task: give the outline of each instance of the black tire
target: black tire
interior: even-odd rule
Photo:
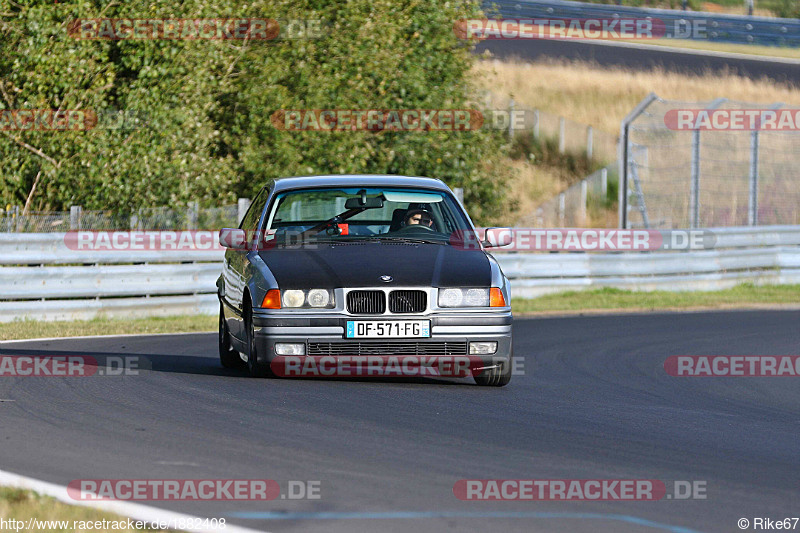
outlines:
[[[510,381],[512,373],[512,367],[513,353],[508,361],[499,365],[498,367],[482,370],[480,374],[474,376],[475,382],[480,386],[485,386],[502,387],[508,384]]]
[[[257,378],[274,377],[269,366],[257,362],[257,348],[255,340],[254,327],[252,317],[252,312],[249,304],[245,310],[245,326],[247,339],[248,353],[247,369],[251,376]]]
[[[225,368],[241,368],[244,364],[240,356],[238,351],[232,349],[230,345],[229,333],[227,327],[224,317],[223,305],[221,302],[220,306],[219,329],[219,352],[221,365]]]

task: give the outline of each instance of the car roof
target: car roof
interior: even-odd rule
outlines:
[[[442,191],[451,192],[447,185],[439,179],[423,177],[416,177],[393,175],[321,175],[319,176],[310,176],[279,178],[274,180],[275,192],[297,189],[321,187],[418,187]]]

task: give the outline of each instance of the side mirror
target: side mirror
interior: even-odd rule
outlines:
[[[487,228],[485,232],[485,239],[483,242],[484,247],[491,248],[507,246],[513,242],[513,228],[498,228],[494,227],[492,228]]]
[[[248,247],[245,231],[237,228],[222,228],[219,233],[219,241],[220,245],[226,248],[236,250],[246,250]]]

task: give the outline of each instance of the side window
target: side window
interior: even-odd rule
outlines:
[[[268,188],[263,188],[251,204],[239,227],[245,230],[247,240],[252,247],[258,238],[256,231],[261,216],[264,210],[267,199],[269,195]]]
[[[250,206],[238,228],[250,231],[254,231],[258,224],[261,215],[264,209],[266,201],[268,195],[266,189],[262,189]]]

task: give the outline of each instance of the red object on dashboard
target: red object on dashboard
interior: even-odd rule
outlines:
[[[339,227],[341,231],[340,235],[349,235],[349,224],[345,223],[341,223],[337,225]]]

